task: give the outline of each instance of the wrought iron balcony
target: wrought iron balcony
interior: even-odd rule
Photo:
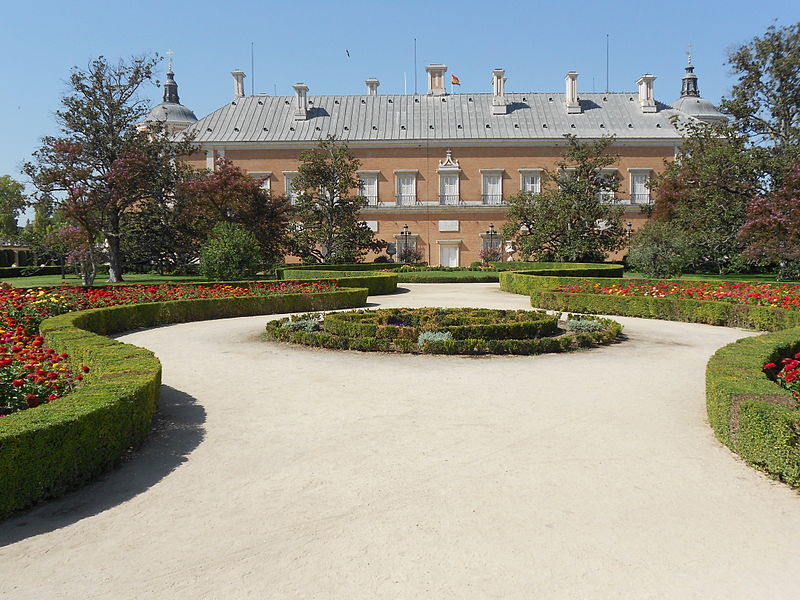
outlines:
[[[441,194],[439,197],[439,201],[440,205],[458,205],[462,203],[461,199],[459,194]]]
[[[403,206],[414,205],[418,202],[415,194],[398,194],[396,197],[396,204]]]
[[[503,199],[502,194],[482,194],[482,203],[485,205],[503,205],[506,203]]]
[[[649,204],[653,201],[649,192],[647,193],[631,194],[631,204]]]
[[[367,206],[369,206],[374,207],[379,205],[378,195],[369,195],[363,194],[363,196],[367,201]]]

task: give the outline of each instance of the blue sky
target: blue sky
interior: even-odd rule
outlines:
[[[417,41],[417,89],[425,91],[424,65],[439,61],[460,78],[463,92],[490,92],[490,69],[506,68],[507,91],[563,91],[565,73],[571,69],[580,72],[579,91],[604,90],[606,78],[606,33],[610,36],[610,90],[634,91],[636,78],[647,71],[657,75],[656,98],[668,102],[678,97],[687,44],[691,43],[702,95],[717,103],[733,83],[725,64],[726,50],[763,33],[773,21],[785,26],[800,20],[800,4],[789,1],[706,0],[702,2],[544,1],[509,2],[463,1],[458,3],[408,0],[403,2],[355,1],[335,2],[179,1],[95,2],[83,0],[12,2],[4,7],[0,73],[0,173],[22,179],[18,166],[32,154],[42,136],[57,133],[53,113],[58,107],[71,67],[85,68],[91,58],[101,55],[114,59],[172,49],[181,102],[202,117],[230,100],[232,91],[231,69],[240,68],[247,73],[246,90],[251,91],[251,41],[255,59],[255,92],[292,94],[291,85],[301,80],[310,86],[310,95],[363,93],[366,77],[378,77],[382,93],[403,93],[405,73],[409,93],[414,87],[414,37]],[[152,87],[144,92],[157,103],[161,90]]]

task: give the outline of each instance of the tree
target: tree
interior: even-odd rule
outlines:
[[[800,159],[800,51],[800,22],[787,27],[770,26],[763,37],[756,37],[750,42],[734,48],[729,54],[728,62],[738,82],[731,89],[730,97],[722,99],[721,109],[732,117],[732,125],[740,134],[748,138],[752,144],[751,150],[760,160],[764,173],[770,177],[776,186],[780,186],[780,177],[787,172],[787,167]]]
[[[213,172],[196,174],[179,187],[175,209],[179,226],[195,240],[205,240],[212,229],[219,221],[237,224],[253,234],[258,243],[263,264],[269,267],[282,261],[287,249],[287,225],[290,217],[291,205],[286,197],[273,194],[262,188],[262,180],[251,177],[229,161],[219,159]]]
[[[758,162],[748,151],[748,139],[726,124],[685,123],[677,125],[683,135],[683,141],[674,161],[668,162],[663,173],[653,178],[650,185],[654,189],[655,205],[652,214],[657,221],[668,221],[689,235],[688,251],[692,257],[691,267],[698,270],[708,270],[720,273],[742,269],[744,259],[741,255],[744,245],[735,235],[745,222],[748,202],[758,191],[763,182],[760,178]]]
[[[299,193],[294,207],[295,228],[291,233],[291,253],[309,262],[326,263],[340,263],[355,262],[362,258],[368,250],[379,251],[386,246],[384,241],[376,240],[372,231],[359,217],[359,213],[368,203],[362,195],[351,195],[359,186],[357,171],[361,162],[352,156],[345,144],[339,144],[332,135],[326,140],[321,140],[318,147],[301,153],[298,174],[293,183],[293,189]]]
[[[507,221],[502,230],[505,239],[513,242],[523,260],[563,261],[574,262],[603,260],[606,254],[622,247],[626,238],[622,221],[623,208],[615,203],[612,199],[619,186],[619,177],[603,171],[617,162],[617,157],[607,152],[614,142],[615,137],[606,137],[587,143],[580,142],[574,135],[565,135],[568,144],[558,164],[558,173],[546,172],[543,177],[543,189],[541,193],[522,192],[508,199]]]
[[[15,180],[8,175],[0,176],[0,238],[15,238],[19,232],[17,221],[18,216],[22,212],[26,205],[26,198],[23,184]]]
[[[660,278],[679,277],[692,262],[692,252],[689,235],[675,224],[668,222],[651,221],[638,231],[631,240],[627,262],[629,267],[644,274],[649,277]]]
[[[200,273],[203,277],[213,280],[239,280],[249,278],[257,272],[261,265],[261,254],[258,242],[253,234],[239,225],[233,223],[223,222],[215,226],[207,243],[203,246],[200,256]]]
[[[753,259],[779,265],[779,277],[786,279],[795,279],[800,277],[800,163],[797,163],[782,176],[783,185],[777,191],[762,197],[757,197],[749,202],[747,220],[739,234],[739,239],[746,244],[744,254]]]
[[[70,93],[62,99],[62,109],[55,112],[62,134],[57,137],[44,137],[42,147],[35,152],[33,161],[25,164],[25,170],[37,188],[47,193],[58,194],[63,213],[83,229],[87,243],[101,233],[107,246],[109,265],[109,281],[122,281],[123,259],[121,251],[122,217],[144,199],[166,202],[171,197],[180,172],[185,169],[178,158],[191,152],[192,146],[188,140],[171,140],[162,126],[157,124],[145,128],[137,127],[147,112],[146,102],[137,96],[142,85],[151,80],[157,59],[145,57],[112,65],[102,56],[91,62],[86,72],[74,68],[69,80]]]

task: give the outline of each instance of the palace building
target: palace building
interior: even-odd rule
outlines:
[[[213,169],[217,159],[226,158],[252,175],[264,178],[264,186],[276,193],[292,196],[291,182],[297,171],[299,153],[331,135],[348,145],[352,154],[361,161],[362,193],[370,203],[361,215],[379,238],[391,243],[409,239],[430,265],[465,266],[477,260],[483,247],[501,244],[498,232],[505,219],[505,200],[521,190],[539,192],[543,170],[554,170],[565,147],[564,133],[586,140],[615,135],[614,152],[620,157],[615,167],[622,183],[614,200],[624,205],[629,231],[646,221],[640,207],[652,201],[647,183],[651,174],[663,170],[664,161],[672,159],[681,140],[672,122],[673,117],[710,122],[725,119],[710,102],[700,97],[691,59],[683,79],[680,97],[670,105],[654,99],[655,76],[646,73],[637,80],[637,92],[579,93],[578,72],[567,72],[564,93],[521,92],[507,93],[504,69],[492,70],[492,88],[484,93],[447,94],[445,86],[447,66],[433,63],[427,67],[427,94],[379,94],[379,80],[368,78],[364,95],[312,95],[304,82],[294,85],[294,96],[245,95],[244,72],[233,70],[234,90],[232,101],[198,121],[179,101],[171,65],[162,103],[154,108],[149,119],[165,121],[170,130],[191,132],[201,151],[187,159],[193,167]],[[512,246],[503,244],[504,258],[514,258]]]

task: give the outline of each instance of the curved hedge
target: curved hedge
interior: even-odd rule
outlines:
[[[362,288],[312,294],[293,294],[215,299],[201,299],[109,307],[65,314],[45,320],[40,328],[49,343],[61,352],[68,352],[75,363],[88,365],[91,370],[82,386],[55,402],[0,418],[0,518],[44,499],[58,495],[81,484],[118,463],[130,448],[138,446],[146,437],[157,404],[161,375],[161,364],[151,351],[109,339],[104,335],[136,328],[209,319],[289,312],[314,311],[361,306],[366,303],[367,290]]]
[[[531,291],[545,287],[554,288],[561,284],[563,280],[572,281],[575,277],[582,281],[590,280],[597,277],[599,282],[607,282],[609,278],[621,278],[624,273],[624,266],[615,264],[571,263],[552,263],[553,267],[545,267],[515,271],[504,271],[499,274],[500,289],[513,293],[529,295]]]
[[[421,326],[382,326],[372,323],[349,322],[341,318],[349,313],[334,313],[326,316],[325,321],[332,316],[337,323],[331,328],[323,322],[323,330],[294,329],[284,327],[291,319],[284,319],[268,322],[266,329],[267,338],[277,341],[293,343],[322,348],[371,352],[388,352],[469,355],[500,354],[527,355],[569,351],[613,342],[621,333],[623,326],[609,319],[594,318],[604,326],[599,331],[578,333],[558,337],[508,338],[512,331],[522,334],[532,333],[548,335],[558,330],[556,317],[542,314],[540,320],[515,323],[510,327],[498,327],[494,324],[474,325],[435,326],[435,332],[449,331],[455,339],[428,341],[418,344],[416,336],[421,332]],[[404,309],[384,309],[384,311],[401,314]],[[466,337],[477,333],[486,334],[484,338]],[[373,314],[380,311],[370,311],[366,313],[357,313],[353,316]],[[524,311],[492,311],[512,313]],[[488,309],[474,309],[491,313]],[[514,325],[520,326],[515,330]]]
[[[282,280],[306,280],[311,279],[336,281],[340,287],[348,287],[367,288],[370,295],[378,295],[394,293],[397,289],[398,277],[396,273],[371,273],[365,275],[363,271],[343,271],[301,268],[296,269],[286,268],[280,271],[279,276]],[[325,269],[336,265],[324,265]]]
[[[706,400],[709,423],[718,439],[752,465],[793,486],[800,486],[800,407],[791,394],[768,379],[761,366],[800,350],[800,313],[779,308],[667,297],[620,296],[559,292],[552,289],[564,283],[577,283],[583,279],[561,280],[553,286],[552,278],[530,278],[525,287],[530,290],[531,305],[538,308],[594,314],[608,314],[691,322],[733,327],[743,327],[774,332],[759,336],[741,339],[718,350],[709,360],[706,370]]]

